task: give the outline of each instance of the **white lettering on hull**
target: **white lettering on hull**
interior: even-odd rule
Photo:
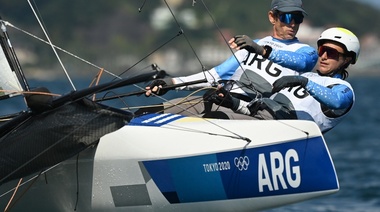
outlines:
[[[210,172],[223,171],[230,170],[230,165],[229,161],[223,161],[225,162],[220,162],[205,164],[203,164],[204,170],[206,172]]]
[[[300,167],[293,164],[299,161],[298,153],[293,149],[290,149],[285,153],[285,157],[279,152],[272,152],[269,154],[270,160],[270,164],[268,166],[264,153],[259,154],[258,159],[258,184],[260,192],[264,192],[265,187],[270,191],[282,189],[288,189],[288,185],[293,188],[299,187],[301,182]]]

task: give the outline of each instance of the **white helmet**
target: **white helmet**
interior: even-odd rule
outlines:
[[[334,41],[340,43],[345,46],[347,52],[352,55],[353,61],[352,59],[351,64],[355,64],[359,56],[360,50],[360,44],[358,38],[350,31],[344,28],[336,27],[332,28],[330,28],[324,31],[320,36],[317,42],[318,46],[322,45],[324,42],[329,40]]]

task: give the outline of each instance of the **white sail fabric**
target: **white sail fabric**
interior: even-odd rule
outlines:
[[[2,48],[0,48],[0,99],[5,97],[8,96],[10,97],[21,94],[20,92],[23,91],[22,87],[15,73],[11,68]]]

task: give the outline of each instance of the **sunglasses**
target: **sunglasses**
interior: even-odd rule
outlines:
[[[294,20],[295,22],[295,24],[299,24],[303,22],[303,20],[304,16],[301,14],[286,13],[283,13],[279,14],[279,19],[282,23],[289,24]]]
[[[344,55],[344,53],[342,53],[335,49],[327,46],[319,46],[318,49],[318,56],[320,57],[325,53],[327,53],[327,58],[330,59],[339,60],[339,57]]]

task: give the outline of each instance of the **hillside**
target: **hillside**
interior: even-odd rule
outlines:
[[[267,14],[270,4],[269,0],[254,1],[250,0],[244,0],[196,1],[195,7],[192,0],[173,0],[167,1],[178,22],[174,20],[163,1],[138,1],[110,0],[106,1],[98,0],[78,0],[74,1],[60,0],[34,0],[36,10],[48,32],[53,43],[91,61],[95,61],[110,69],[120,72],[132,66],[151,52],[162,53],[153,55],[144,65],[156,59],[171,57],[175,60],[182,60],[188,57],[194,57],[193,51],[199,54],[202,48],[223,45],[219,31],[222,32],[227,39],[236,34],[248,34],[254,37],[261,36],[261,32],[269,31],[271,26],[267,19]],[[304,0],[304,6],[309,15],[305,20],[311,26],[324,28],[337,25],[349,28],[360,37],[366,36],[371,33],[380,36],[380,29],[374,20],[380,20],[379,10],[363,4],[348,0],[320,0],[316,1]],[[17,26],[41,37],[45,37],[29,6],[26,1],[2,0],[0,7],[0,14],[2,18]],[[10,28],[13,39],[17,40],[16,48],[24,50],[26,55],[26,67],[43,66],[50,68],[58,66],[49,46],[36,45],[38,41],[30,41],[30,38]],[[183,54],[181,58],[173,56],[173,49],[180,49]],[[180,30],[179,26],[184,30],[186,37],[177,35]],[[169,41],[172,44],[159,47]],[[206,65],[212,66],[214,62],[207,62]],[[203,6],[203,1],[207,7],[207,11]],[[38,57],[31,54],[37,52]],[[223,59],[226,55],[220,55]],[[142,65],[136,69],[142,69]]]

